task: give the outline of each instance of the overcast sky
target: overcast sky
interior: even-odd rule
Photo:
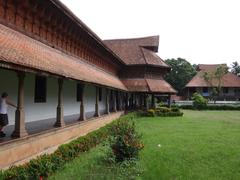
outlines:
[[[229,65],[234,61],[240,62],[240,0],[117,0],[61,0],[64,4],[102,39],[130,38],[157,35],[160,35],[159,56],[164,59],[181,57],[187,59],[189,62],[198,64],[203,63],[209,64],[214,63],[226,63]]]

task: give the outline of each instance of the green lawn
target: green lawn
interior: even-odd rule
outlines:
[[[108,166],[103,160],[106,155],[106,148],[102,145],[95,148],[90,151],[83,154],[72,162],[66,165],[64,169],[58,172],[49,179],[131,179],[131,174],[138,179],[150,180],[167,179],[217,179],[240,179],[240,111],[184,111],[184,117],[173,117],[165,118],[161,117],[151,118],[140,118],[136,119],[137,128],[143,135],[143,140],[145,147],[141,153],[139,163],[134,167],[126,169],[121,168],[117,165],[113,166]],[[141,172],[138,177],[139,169]]]

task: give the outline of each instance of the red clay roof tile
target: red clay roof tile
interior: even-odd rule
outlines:
[[[128,90],[126,88],[119,78],[108,73],[98,69],[91,65],[83,62],[79,59],[67,55],[61,52],[42,43],[24,35],[5,26],[0,25],[0,63],[3,62],[11,63],[34,69],[43,71],[65,77],[83,81],[102,85],[116,88],[124,90]]]
[[[163,93],[167,93],[174,94],[178,92],[172,88],[170,84],[168,84],[165,80],[161,79],[122,79],[122,81],[128,89],[129,90],[133,92],[146,92]]]
[[[226,64],[215,64],[210,65],[200,64],[198,67],[200,71],[189,81],[185,87],[209,87],[211,86],[208,82],[204,80],[204,72],[212,72],[216,70],[218,66],[226,66]],[[222,83],[222,87],[240,87],[240,77],[237,76],[229,72],[227,74],[223,76]],[[213,80],[213,85],[216,86],[217,86],[217,80]]]
[[[132,39],[124,39],[108,40],[104,40],[104,43],[114,51],[127,65],[143,65],[145,64],[159,66],[167,68],[171,68],[154,52],[157,52],[158,48],[159,38],[158,36],[153,36],[149,37]]]

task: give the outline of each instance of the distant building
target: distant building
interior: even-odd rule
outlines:
[[[186,98],[186,99],[190,99],[195,91],[199,93],[203,96],[207,98],[211,98],[212,88],[210,84],[203,77],[205,72],[215,72],[218,67],[221,66],[228,66],[225,64],[210,64],[212,65],[204,64],[199,64],[197,67],[197,74],[189,81],[185,87],[184,93]],[[217,97],[217,100],[239,100],[240,96],[240,77],[230,72],[227,72],[222,79],[222,88],[219,97]],[[213,85],[217,87],[217,82],[213,80]]]

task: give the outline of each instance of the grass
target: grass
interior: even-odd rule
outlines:
[[[58,173],[48,179],[57,180],[73,180],[77,179],[78,180],[90,180],[94,179],[101,180],[106,180],[135,179],[140,173],[141,168],[138,167],[140,163],[130,164],[115,164],[107,162],[106,156],[107,157],[108,148],[103,144],[102,144],[87,152],[86,152],[79,157],[74,160],[66,165],[63,171],[59,171]]]
[[[136,121],[137,128],[143,135],[143,140],[145,147],[141,153],[139,163],[136,167],[123,168],[118,165],[109,166],[102,161],[106,156],[106,148],[102,145],[83,154],[72,162],[66,165],[65,168],[49,179],[130,179],[132,178],[152,180],[159,179],[200,179],[240,179],[240,111],[186,111],[183,117],[174,117],[138,118]],[[144,171],[138,177],[137,174],[142,170]]]

